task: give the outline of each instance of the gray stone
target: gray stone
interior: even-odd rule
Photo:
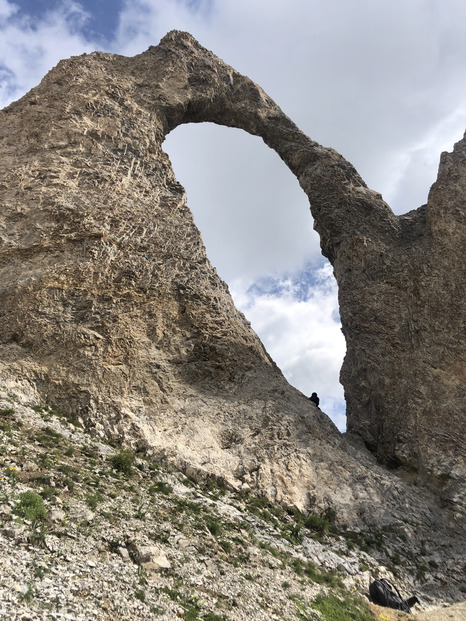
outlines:
[[[332,149],[323,148],[303,134],[258,86],[199,45],[188,33],[171,32],[157,46],[133,58],[97,53],[61,61],[32,92],[0,112],[0,189],[2,241],[0,272],[0,381],[31,396],[82,421],[103,437],[119,439],[203,483],[221,480],[233,489],[251,490],[273,502],[332,517],[335,528],[359,528],[361,537],[375,529],[385,534],[373,555],[387,556],[382,546],[414,552],[441,532],[445,543],[441,559],[464,557],[464,409],[463,266],[465,141],[460,141],[452,154],[445,154],[426,208],[396,217],[378,194],[368,189],[353,167]],[[289,386],[242,314],[236,310],[227,288],[207,259],[202,241],[162,146],[165,135],[182,123],[208,121],[241,128],[264,139],[295,173],[308,196],[324,254],[332,261],[340,292],[341,315],[348,348],[342,374],[348,405],[350,443],[303,394]],[[72,520],[97,523],[92,512],[76,504],[69,509]],[[416,528],[406,543],[392,535],[404,522]],[[398,477],[376,464],[366,447],[384,464],[397,468]],[[251,517],[251,529],[259,533],[263,524]],[[70,530],[67,536],[76,546],[81,539]],[[415,478],[434,492],[411,485]],[[280,537],[269,528],[270,541]]]

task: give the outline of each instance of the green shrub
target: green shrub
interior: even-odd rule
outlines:
[[[114,469],[127,475],[131,475],[133,471],[133,467],[135,459],[135,455],[131,452],[126,450],[122,450],[111,458],[111,462]]]
[[[303,537],[301,529],[299,525],[293,523],[289,523],[282,527],[281,531],[284,538],[294,545],[298,545],[302,543]]]
[[[320,517],[315,515],[309,515],[305,518],[304,523],[305,527],[312,531],[319,533],[320,535],[324,535],[330,528],[330,524],[329,520]]]
[[[207,528],[214,537],[218,537],[221,533],[222,529],[221,525],[219,521],[213,518],[207,516],[206,520],[206,524]]]
[[[21,494],[19,502],[14,509],[14,512],[18,515],[34,523],[45,519],[46,515],[46,511],[42,497],[38,494],[32,491],[28,491]]]

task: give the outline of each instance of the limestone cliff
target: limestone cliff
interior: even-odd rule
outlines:
[[[439,177],[426,207],[397,218],[379,196],[367,188],[352,166],[333,150],[324,148],[306,137],[259,87],[207,51],[186,33],[172,32],[150,50],[132,58],[96,53],[60,62],[35,89],[0,113],[1,261],[0,378],[6,386],[20,385],[22,393],[80,418],[100,435],[119,437],[198,477],[222,476],[235,488],[254,488],[275,501],[332,516],[339,525],[395,525],[415,542],[445,531],[444,555],[452,564],[464,541],[457,538],[462,508],[458,494],[464,481],[462,415],[464,370],[461,295],[465,274],[460,272],[464,235],[464,142],[443,159]],[[348,348],[342,374],[347,401],[350,433],[360,435],[382,462],[415,470],[441,487],[444,500],[450,503],[442,513],[431,498],[390,475],[343,439],[329,419],[287,383],[242,315],[236,310],[226,287],[210,264],[181,188],[161,147],[166,134],[181,123],[206,121],[238,127],[263,138],[291,168],[309,197],[324,254],[332,261],[339,286],[342,321]]]

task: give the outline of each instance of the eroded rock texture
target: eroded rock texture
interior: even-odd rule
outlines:
[[[210,265],[181,188],[161,147],[165,135],[182,123],[209,121],[243,129],[260,137],[284,159],[309,197],[324,255],[332,262],[339,285],[342,322],[349,350],[341,373],[347,399],[349,431],[360,436],[383,463],[414,470],[439,485],[451,505],[453,521],[458,517],[464,450],[464,338],[463,292],[465,141],[459,143],[452,154],[443,154],[440,172],[426,207],[397,218],[378,194],[368,189],[353,167],[337,153],[308,139],[260,88],[200,46],[189,34],[172,32],[147,52],[132,58],[96,53],[60,62],[33,91],[1,112],[1,306],[0,311],[1,377],[13,387],[18,381],[37,397],[80,418],[100,432],[146,443],[148,449],[187,471],[226,477],[233,486],[254,486],[273,499],[305,508],[333,511],[342,523],[395,521],[400,504],[425,516],[420,520],[431,528],[436,519],[419,497],[355,451],[341,437],[330,421],[285,381]]]

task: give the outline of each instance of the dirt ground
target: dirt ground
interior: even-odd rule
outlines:
[[[381,607],[370,603],[371,611],[376,621],[466,621],[466,602],[462,602],[448,607],[433,608],[429,610],[419,612],[413,611],[413,614],[408,614],[403,612]]]
[[[448,607],[438,608],[416,614],[415,617],[416,621],[466,621],[466,601]]]

